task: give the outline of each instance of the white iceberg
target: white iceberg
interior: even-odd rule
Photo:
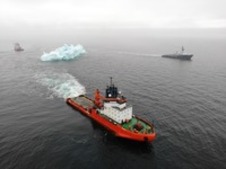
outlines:
[[[64,44],[63,46],[56,49],[55,50],[48,53],[44,53],[41,57],[41,60],[44,61],[58,61],[62,60],[65,61],[74,59],[80,56],[85,53],[86,53],[86,52],[82,45],[79,44],[75,46],[74,45],[70,45]]]

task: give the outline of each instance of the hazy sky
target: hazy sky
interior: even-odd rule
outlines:
[[[51,26],[64,27],[65,25],[94,27],[98,26],[113,27],[138,27],[161,28],[226,28],[226,0],[79,0],[4,0],[0,0],[0,21],[1,27],[9,28],[16,26],[34,26]]]

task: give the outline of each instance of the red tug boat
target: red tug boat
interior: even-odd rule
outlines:
[[[116,88],[112,82],[112,78],[111,77],[110,86],[107,86],[106,91],[105,97],[101,95],[97,88],[94,95],[94,100],[91,99],[84,95],[79,96],[74,98],[67,98],[66,102],[71,106],[79,111],[86,116],[98,123],[105,128],[111,132],[117,137],[119,137],[136,141],[145,142],[152,142],[156,137],[155,128],[154,130],[154,125],[132,114],[132,106],[127,104],[127,99],[119,92],[117,86]]]

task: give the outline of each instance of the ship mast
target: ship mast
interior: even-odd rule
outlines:
[[[112,77],[110,77],[110,86],[112,86]]]
[[[113,80],[112,79],[114,78],[110,77],[110,86],[107,86],[106,91],[106,95],[105,93],[106,98],[117,98],[118,96],[118,88],[113,84]]]

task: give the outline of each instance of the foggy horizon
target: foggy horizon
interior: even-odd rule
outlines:
[[[92,31],[99,33],[107,34],[108,32],[127,29],[132,30],[149,30],[153,32],[153,36],[174,36],[208,36],[225,37],[226,19],[226,13],[224,9],[226,1],[222,0],[197,0],[183,1],[172,0],[168,1],[164,0],[157,1],[141,0],[143,1],[133,0],[123,0],[118,2],[112,0],[104,1],[106,0],[89,1],[91,0],[80,1],[64,0],[66,1],[55,0],[57,1],[49,0],[32,1],[24,0],[19,1],[13,0],[2,0],[0,3],[0,21],[1,25],[0,30],[1,40],[6,40],[38,38],[41,36],[45,36],[49,37],[53,36],[57,36],[61,34],[66,36],[84,30]]]
[[[79,1],[66,0],[62,2],[59,0],[36,1],[20,0],[22,1],[10,0],[2,0],[0,3],[0,16],[1,26],[11,26],[19,24],[34,25],[50,25],[54,26],[75,25],[101,26],[130,27],[164,28],[226,28],[226,13],[224,9],[226,2],[223,0],[193,0],[187,1],[183,0],[179,1],[175,0],[165,1],[166,0],[154,1],[144,0],[140,1],[134,0],[123,0],[119,2],[110,0],[106,1],[105,0],[89,1],[91,0]]]

